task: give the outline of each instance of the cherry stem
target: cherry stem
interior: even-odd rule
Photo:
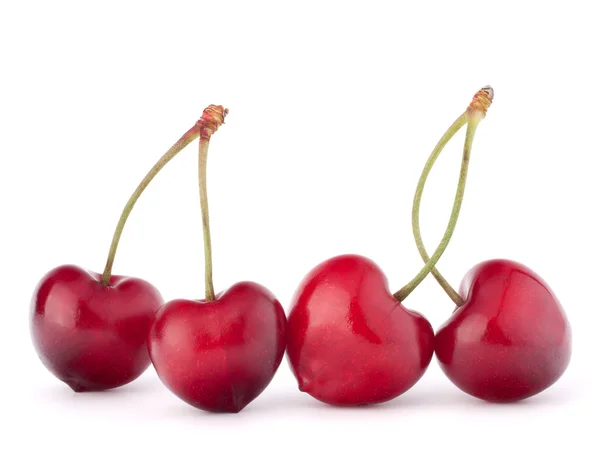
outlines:
[[[224,122],[224,118],[228,114],[228,110],[220,106],[211,105],[205,109],[202,118],[204,123],[201,129],[199,144],[198,177],[202,222],[203,230],[205,265],[205,298],[206,302],[211,302],[215,300],[215,295],[212,276],[212,253],[210,229],[207,187],[207,162],[210,139],[212,135]]]
[[[459,217],[466,184],[468,168],[474,135],[480,121],[484,118],[493,98],[493,90],[489,87],[484,87],[474,96],[473,100],[465,112],[455,121],[441,138],[428,159],[420,177],[413,202],[412,225],[416,243],[422,258],[426,263],[416,276],[400,290],[394,294],[395,298],[402,302],[419,285],[430,272],[434,275],[440,284],[457,305],[462,305],[462,300],[458,294],[435,268],[436,263],[442,256],[450,241]],[[432,168],[444,147],[465,123],[467,123],[467,131],[463,151],[463,158],[453,206],[448,224],[443,237],[432,257],[428,256],[422,241],[419,224],[420,203],[427,178]]]
[[[210,138],[201,138],[199,142],[199,170],[198,174],[199,180],[199,187],[202,221],[205,258],[205,293],[206,301],[210,302],[215,300],[215,296],[212,275],[212,253],[209,218],[209,214],[206,179],[207,157]]]
[[[109,286],[115,256],[122,233],[126,222],[135,204],[148,185],[167,163],[189,144],[193,141],[200,135],[201,127],[198,122],[192,127],[160,158],[140,183],[127,202],[118,221],[113,237],[109,251],[105,268],[101,280],[101,284],[105,286]]]
[[[414,197],[412,211],[412,228],[415,241],[421,257],[426,264],[431,260],[424,246],[420,229],[420,206],[425,184],[430,172],[442,151],[447,144],[454,135],[462,126],[468,122],[468,114],[466,111],[457,119],[453,125],[459,124],[458,129],[450,134],[446,134],[441,138],[428,159],[420,177]],[[457,303],[463,301],[459,295],[442,275],[436,267],[432,267],[431,273],[453,301]],[[466,174],[468,162],[463,159],[461,167],[461,175]]]

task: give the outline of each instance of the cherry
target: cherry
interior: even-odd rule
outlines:
[[[199,180],[205,251],[205,276],[206,298],[196,300],[176,299],[165,304],[157,314],[148,337],[148,344],[151,360],[162,382],[177,396],[192,406],[211,412],[238,412],[251,402],[268,386],[280,364],[285,350],[285,336],[286,318],[282,306],[266,288],[251,282],[242,282],[235,284],[227,290],[215,296],[212,281],[212,261],[206,181],[206,167],[209,142],[212,135],[222,124],[228,111],[220,106],[211,106],[205,110],[203,117],[206,121],[200,135],[199,166]]]
[[[569,323],[561,305],[549,286],[534,272],[522,264],[507,260],[490,260],[478,264],[467,273],[460,286],[460,295],[465,301],[436,333],[435,350],[442,369],[452,382],[462,390],[480,399],[497,402],[515,401],[535,395],[555,383],[567,368],[571,353],[571,332]]]
[[[38,284],[32,297],[30,326],[34,346],[43,364],[57,377],[77,392],[109,389],[124,385],[136,379],[150,364],[146,343],[146,339],[155,314],[163,302],[161,295],[150,283],[137,278],[110,275],[119,241],[126,221],[136,202],[150,182],[164,165],[200,134],[200,120],[155,164],[136,189],[126,204],[115,231],[104,271],[102,275],[71,265],[60,266],[47,273]]]
[[[324,402],[334,405],[350,405],[371,404],[386,401],[400,395],[414,385],[423,374],[431,361],[434,348],[434,333],[430,323],[419,313],[406,309],[389,291],[386,277],[377,265],[367,258],[355,255],[342,255],[323,262],[308,274],[297,291],[289,317],[287,353],[292,370],[298,381],[299,389]]]
[[[281,362],[285,348],[285,314],[279,302],[267,289],[258,284],[250,282],[241,282],[235,284],[212,301],[177,299],[169,302],[158,312],[149,337],[151,359],[161,380],[173,393],[192,406],[211,412],[239,412],[262,392],[271,381]]]
[[[390,400],[405,392],[421,378],[432,359],[434,348],[434,332],[428,321],[420,314],[404,307],[402,302],[428,274],[442,255],[450,240],[456,221],[461,200],[457,197],[453,211],[453,217],[439,246],[423,268],[407,285],[393,295],[389,291],[387,280],[377,265],[367,258],[354,255],[344,255],[332,258],[320,264],[305,277],[294,296],[288,322],[288,335],[287,350],[289,362],[301,390],[319,400],[332,405],[357,405],[378,403]],[[475,96],[470,106],[460,119],[478,116],[489,106],[489,94],[482,89]],[[465,155],[470,152],[472,141],[465,141]],[[465,175],[461,175],[458,188],[464,187]],[[460,128],[456,121],[451,128]]]
[[[103,390],[122,386],[134,380],[144,372],[150,363],[145,343],[146,338],[155,313],[162,303],[161,295],[151,284],[141,279],[112,275],[108,285],[103,285],[99,274],[71,265],[63,265],[52,270],[42,279],[35,293],[32,320],[32,328],[36,350],[45,366],[57,377],[77,392]]]
[[[492,402],[509,402],[524,399],[543,391],[557,381],[566,370],[571,356],[571,328],[561,304],[546,282],[528,267],[513,261],[496,259],[480,263],[470,270],[461,282],[460,293],[456,292],[436,268],[432,268],[432,274],[457,306],[452,315],[438,331],[435,338],[435,352],[442,369],[451,381],[462,390],[475,397]],[[413,203],[413,232],[418,249],[424,261],[428,263],[429,259],[420,234],[419,217],[422,192],[429,173],[443,148],[456,131],[467,122],[467,141],[472,141],[478,123],[483,116],[472,116],[457,119],[456,128],[450,130],[431,155],[422,173]],[[465,153],[461,169],[461,176],[466,176],[470,157]],[[455,197],[461,201],[465,189],[463,184]],[[487,91],[493,98],[493,91],[488,86]],[[454,222],[458,216],[457,211],[453,216]]]

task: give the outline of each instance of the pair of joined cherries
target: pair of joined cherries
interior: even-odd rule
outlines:
[[[349,406],[384,402],[403,394],[421,378],[435,353],[446,375],[457,387],[477,398],[497,402],[511,402],[532,396],[551,386],[565,372],[571,356],[571,331],[566,315],[551,289],[535,272],[512,260],[491,260],[478,264],[467,273],[457,293],[435,267],[449,243],[461,210],[473,138],[493,99],[493,89],[485,86],[437,143],[424,168],[414,197],[412,219],[413,232],[424,266],[412,280],[392,295],[384,274],[373,261],[358,255],[339,255],[320,264],[304,278],[294,297],[288,319],[280,303],[270,291],[254,282],[241,282],[216,295],[212,284],[212,257],[206,179],[207,156],[211,137],[223,123],[228,110],[214,104],[205,109],[200,119],[162,156],[130,196],[117,225],[102,275],[73,265],[62,265],[48,272],[38,284],[32,298],[30,323],[34,346],[47,369],[77,392],[105,390],[122,386],[138,378],[152,362],[162,382],[182,400],[200,409],[216,412],[238,412],[256,398],[270,383],[286,353],[300,390],[328,404]],[[112,267],[123,228],[134,205],[152,179],[180,151],[199,137],[199,184],[205,255],[205,300],[176,299],[164,304],[158,289],[142,279],[112,275]],[[447,142],[466,124],[467,128],[461,170],[451,215],[442,240],[431,257],[422,242],[419,221],[421,198],[428,175]],[[457,305],[454,312],[436,334],[424,315],[406,308],[402,303],[430,272]]]

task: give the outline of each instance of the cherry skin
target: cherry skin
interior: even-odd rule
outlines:
[[[571,354],[571,329],[566,316],[557,298],[547,284],[533,271],[521,264],[506,260],[490,260],[477,265],[468,272],[460,285],[460,293],[464,303],[437,332],[435,340],[435,351],[443,371],[458,388],[475,397],[492,402],[509,402],[524,399],[543,391],[557,381],[567,368]]]
[[[177,396],[194,407],[213,412],[239,412],[262,392],[271,381],[281,362],[285,349],[286,318],[282,306],[266,288],[251,282],[240,282],[218,295],[214,301],[176,299],[165,304],[157,314],[149,335],[148,342],[151,360],[162,382]]]
[[[306,276],[296,293],[288,320],[288,360],[301,390],[328,404],[344,406],[379,403],[395,398],[413,386],[424,373],[432,358],[434,350],[434,332],[429,322],[419,313],[406,309],[389,291],[386,277],[376,264],[366,258],[355,255],[341,255],[321,263]]]
[[[142,374],[150,364],[146,343],[147,336],[155,314],[163,301],[157,289],[149,283],[137,278],[112,276],[108,286],[101,285],[101,275],[72,265],[65,265],[56,268],[45,275],[39,283],[34,293],[31,306],[31,332],[34,345],[43,364],[57,377],[77,392],[106,390],[124,385],[134,380]]]

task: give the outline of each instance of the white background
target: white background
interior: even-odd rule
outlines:
[[[410,2],[408,7],[396,2],[173,2],[54,2],[1,2],[0,21],[1,273],[2,281],[0,411],[3,421],[0,453],[123,454],[365,454],[542,454],[594,445],[598,405],[598,232],[599,29],[595,2]],[[285,360],[267,391],[238,415],[212,415],[191,408],[166,391],[151,368],[132,385],[107,393],[75,394],[50,375],[36,358],[28,332],[29,299],[37,280],[52,267],[71,262],[100,272],[121,207],[144,174],[211,102],[229,107],[227,123],[212,139],[208,169],[216,289],[220,290],[240,280],[256,280],[272,290],[287,309],[297,283],[317,263],[339,253],[359,253],[370,257],[384,269],[395,292],[422,266],[409,229],[412,194],[423,164],[439,137],[485,83],[494,86],[497,96],[475,139],[467,191],[456,235],[438,266],[455,285],[476,262],[500,256],[524,262],[548,281],[563,303],[574,330],[574,352],[569,370],[555,386],[534,398],[514,405],[491,405],[462,394],[442,374],[435,360],[422,380],[402,397],[383,405],[356,409],[332,409],[299,392]],[[200,216],[196,182],[196,148],[191,146],[166,167],[144,194],[126,226],[113,272],[142,277],[154,283],[167,299],[201,297],[204,291]],[[422,228],[431,252],[446,226],[457,177],[463,133],[448,147],[431,176],[423,201]],[[453,305],[430,277],[404,304],[424,313],[436,328],[450,315]]]

